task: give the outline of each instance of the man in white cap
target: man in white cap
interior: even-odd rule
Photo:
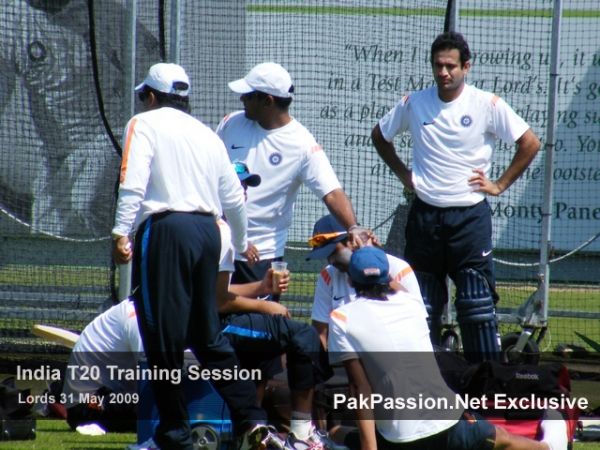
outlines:
[[[346,230],[353,231],[360,227],[356,220],[352,204],[344,192],[330,163],[322,148],[309,131],[288,113],[294,88],[291,76],[281,65],[271,62],[258,64],[242,79],[229,83],[230,89],[239,95],[245,109],[226,115],[216,130],[224,143],[231,159],[244,162],[262,175],[263,183],[248,193],[248,237],[257,250],[255,260],[243,261],[242,255],[236,254],[236,270],[231,282],[240,283],[261,280],[273,261],[282,259],[287,238],[287,232],[291,224],[295,202],[300,186],[304,184],[325,203],[329,210]]]
[[[248,245],[246,233],[247,222],[243,189],[220,139],[207,127],[189,114],[189,79],[184,69],[179,65],[160,63],[151,67],[144,82],[136,88],[144,110],[129,121],[125,131],[119,193],[113,237],[113,257],[119,265],[133,259],[132,294],[149,367],[165,372],[182,371],[184,348],[190,348],[202,365],[213,373],[234,370],[239,362],[228,340],[222,333],[216,306],[216,287],[221,241],[217,221],[225,211],[231,226],[235,251],[243,255],[247,253]],[[161,378],[151,380],[152,389],[161,419],[152,438],[134,449],[193,449],[188,412],[180,384]],[[210,380],[229,407],[236,432],[243,434],[241,449],[257,448],[268,435],[265,412],[257,406],[256,391],[253,381],[230,380]],[[133,230],[136,234],[134,249],[130,248]]]

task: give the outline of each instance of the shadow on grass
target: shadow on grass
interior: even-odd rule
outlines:
[[[598,354],[600,354],[600,343],[597,342],[580,333],[576,331],[574,331],[575,336],[576,335],[589,346]]]

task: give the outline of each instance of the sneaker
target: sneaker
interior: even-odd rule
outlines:
[[[277,431],[275,427],[271,426],[267,426],[268,431],[268,435],[265,439],[264,442],[267,448],[270,449],[282,450],[286,450],[286,441],[279,436]]]
[[[327,432],[313,428],[309,437],[306,441],[301,440],[296,437],[293,432],[290,432],[286,441],[286,449],[293,450],[350,450],[346,446],[337,444],[330,439]]]
[[[141,444],[132,444],[126,447],[125,450],[161,450],[153,440],[154,439],[150,438],[149,439]]]
[[[242,437],[242,441],[239,447],[239,450],[265,450],[270,433],[268,427],[264,424],[257,424],[249,429]]]

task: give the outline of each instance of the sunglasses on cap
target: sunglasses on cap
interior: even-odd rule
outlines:
[[[241,162],[235,162],[234,165],[235,170],[236,174],[241,174],[250,173],[248,166],[245,163]]]
[[[336,232],[319,234],[312,237],[308,239],[309,244],[313,247],[317,247],[327,243],[331,240],[343,235],[347,234],[346,230],[342,232]]]

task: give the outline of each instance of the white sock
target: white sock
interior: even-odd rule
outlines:
[[[566,450],[568,445],[568,440],[566,423],[560,412],[550,409],[546,411],[546,418],[540,423],[543,433],[543,437],[541,441],[547,443],[552,450]]]
[[[291,416],[290,431],[293,432],[297,439],[306,440],[310,437],[312,428],[311,414],[292,411]]]

